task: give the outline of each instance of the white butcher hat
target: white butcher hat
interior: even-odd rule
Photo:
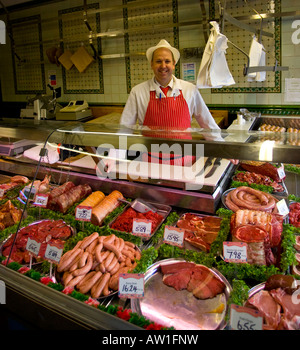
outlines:
[[[177,63],[180,57],[180,53],[177,49],[173,47],[164,39],[162,39],[157,45],[152,47],[148,48],[146,52],[146,56],[149,62],[151,63],[154,51],[159,48],[165,48],[169,49],[172,53],[174,58],[175,64]]]

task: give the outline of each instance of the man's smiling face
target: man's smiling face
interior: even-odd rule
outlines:
[[[154,51],[151,63],[151,67],[154,73],[156,79],[160,85],[164,86],[168,85],[168,84],[172,78],[173,71],[175,70],[175,64],[172,53],[169,49],[165,48],[160,48]]]

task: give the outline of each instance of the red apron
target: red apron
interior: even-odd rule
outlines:
[[[183,96],[181,91],[179,96],[161,98],[157,99],[155,91],[150,91],[150,98],[143,125],[148,127],[152,130],[163,128],[166,132],[159,132],[159,134],[144,132],[144,136],[173,138],[178,139],[191,139],[190,133],[184,131],[185,130],[191,127],[191,120],[188,106]],[[173,165],[191,165],[195,158],[196,157],[170,154],[162,154],[148,153],[148,162],[156,162]],[[181,129],[182,133],[179,132]],[[177,132],[172,132],[173,130]],[[170,130],[170,132],[166,131]]]

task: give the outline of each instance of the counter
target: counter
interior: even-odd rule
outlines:
[[[49,164],[38,161],[33,162],[19,155],[12,157],[2,156],[0,162],[1,173],[9,175],[18,174],[28,176],[33,179],[43,179],[45,175],[50,172],[56,183],[63,183],[67,181],[73,181],[77,184],[89,183],[94,190],[100,189],[107,193],[113,190],[119,190],[127,197],[134,198],[141,197],[170,205],[174,211],[183,212],[190,211],[215,213],[220,204],[220,198],[223,190],[227,189],[234,167],[230,166],[221,180],[221,185],[212,193],[201,193],[197,191],[187,191],[181,188],[175,188],[152,183],[129,181],[125,179],[119,179],[99,178],[95,173],[94,169],[76,165],[63,161],[57,164]],[[44,329],[56,329],[58,324],[61,329],[96,329],[109,330],[113,329],[128,330],[143,329],[136,325],[93,307],[38,282],[4,266],[0,265],[0,275],[6,286],[7,296],[6,306],[10,311],[21,314],[25,310],[27,314],[26,319]],[[68,123],[53,127],[52,123],[42,123],[33,126],[26,122],[15,127],[12,123],[0,125],[0,131],[4,136],[23,138],[25,135],[35,141],[41,141],[51,143],[96,147],[103,143],[110,143],[118,147],[118,128],[108,125],[96,125],[92,123]],[[191,140],[184,140],[195,149],[198,144],[204,144],[204,157],[212,156],[216,157],[220,154],[232,158],[247,159],[248,154],[252,154],[250,159],[258,159],[256,151],[260,145],[259,141],[260,133],[256,131],[234,131],[230,129],[221,131],[225,141],[217,142],[206,140],[202,135],[209,135],[212,131],[205,131],[193,130]],[[274,147],[273,153],[275,161],[293,160],[293,164],[300,164],[299,152],[291,155],[292,151],[298,150],[297,145],[279,144]],[[144,146],[151,144],[151,138],[143,137],[141,131],[137,129],[132,133],[125,134],[128,140],[128,147],[142,141]],[[287,185],[289,193],[299,194],[299,179],[297,174],[287,174]],[[118,298],[113,298],[105,301],[104,307],[118,305]],[[151,247],[151,243],[141,245],[142,252]],[[29,127],[33,128],[33,133],[28,133]],[[235,139],[233,135],[240,135],[239,140]],[[247,142],[241,141],[247,135]],[[167,140],[170,144],[175,140]],[[213,196],[213,201],[208,198]]]

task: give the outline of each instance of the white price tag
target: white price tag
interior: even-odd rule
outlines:
[[[279,214],[283,216],[288,215],[289,211],[289,209],[285,200],[286,199],[282,199],[276,203],[277,209]]]
[[[31,189],[31,185],[29,186],[25,186],[22,193],[23,193],[24,197],[27,199],[29,196],[29,200],[33,200],[35,196],[36,192],[36,189],[33,185]]]
[[[41,247],[41,243],[36,241],[36,240],[30,237],[29,236],[27,242],[26,246],[26,250],[33,254],[33,255],[38,256]]]
[[[227,262],[242,263],[246,263],[247,261],[247,244],[243,242],[223,242],[223,252],[224,260]]]
[[[49,196],[48,194],[44,194],[38,193],[35,198],[35,202],[33,204],[37,206],[39,206],[44,208],[48,207],[47,206]]]
[[[59,263],[61,257],[63,252],[63,247],[55,244],[51,244],[49,243],[46,248],[45,255],[44,254],[45,259],[49,260],[55,263]]]
[[[1,198],[5,195],[5,191],[2,187],[0,190],[0,198]]]
[[[133,225],[132,232],[133,234],[138,236],[147,237],[151,236],[152,228],[152,220],[136,219],[137,218],[133,219]]]
[[[184,241],[184,236],[185,230],[180,228],[175,227],[166,225],[164,231],[164,233],[163,242],[168,244],[177,246],[182,247],[183,247]]]
[[[280,179],[281,179],[285,178],[286,174],[285,173],[284,165],[282,163],[281,165],[277,170],[278,175]]]
[[[233,330],[262,330],[263,324],[263,316],[261,312],[257,310],[253,309],[232,304],[231,303],[230,321],[230,325]]]
[[[118,296],[121,298],[140,298],[144,297],[144,275],[142,274],[134,274],[128,273],[126,274],[120,274],[119,277],[119,285]]]
[[[75,215],[76,220],[85,221],[89,221],[91,220],[92,212],[92,207],[86,206],[82,206],[78,205],[76,208]]]

